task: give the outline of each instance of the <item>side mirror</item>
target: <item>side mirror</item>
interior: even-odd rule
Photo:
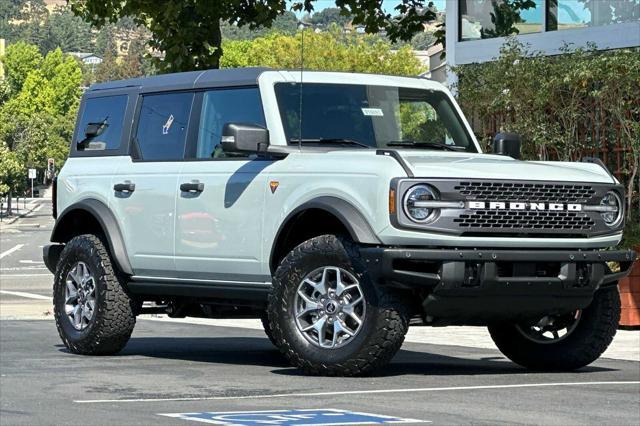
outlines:
[[[520,159],[521,141],[520,136],[514,133],[501,132],[495,135],[493,142],[493,154],[503,155],[511,157],[515,159]]]
[[[251,152],[255,153],[262,152],[266,152],[269,142],[269,134],[268,130],[261,126],[255,124],[241,123],[228,123],[223,126],[221,142],[223,151],[231,153],[244,152]]]
[[[85,129],[85,138],[87,139],[95,137],[99,135],[100,134],[103,127],[103,123],[89,123]]]
[[[108,125],[106,119],[101,122],[88,123],[85,129],[84,134],[84,138],[77,143],[78,150],[83,150],[90,146],[91,144],[90,140],[98,136],[104,132]],[[104,147],[98,147],[98,149],[104,149]],[[96,143],[99,145],[100,143]],[[101,144],[104,145],[104,143]]]

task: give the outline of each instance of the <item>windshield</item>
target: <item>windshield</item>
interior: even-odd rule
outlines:
[[[369,86],[365,85],[304,83],[302,90],[302,108],[300,102],[300,85],[296,83],[278,83],[274,87],[286,137],[290,144],[296,145],[301,137],[303,143],[320,145],[327,143],[348,147],[365,145],[374,148],[445,149],[459,151],[478,152],[457,112],[446,94],[440,91],[412,88],[401,88],[389,86]],[[302,135],[300,135],[300,109],[302,113]]]

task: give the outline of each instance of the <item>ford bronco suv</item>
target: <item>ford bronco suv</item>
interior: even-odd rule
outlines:
[[[61,339],[71,352],[81,354],[113,354],[125,347],[139,314],[161,312],[173,317],[261,317],[267,335],[292,364],[309,374],[354,375],[369,373],[387,364],[401,346],[409,325],[486,325],[498,348],[514,362],[532,369],[576,369],[595,361],[613,340],[620,313],[617,281],[628,273],[636,253],[611,249],[620,242],[625,217],[622,186],[597,159],[580,162],[519,161],[520,142],[516,134],[497,134],[491,155],[483,152],[455,100],[442,85],[423,79],[361,74],[281,71],[254,68],[181,73],[92,85],[82,99],[70,155],[55,183],[53,244],[44,248],[44,262],[54,274],[55,319]]]

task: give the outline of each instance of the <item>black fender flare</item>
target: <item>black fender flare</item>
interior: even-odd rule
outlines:
[[[306,210],[315,209],[323,210],[335,216],[342,224],[348,232],[353,241],[361,244],[378,245],[382,244],[373,230],[369,223],[358,209],[349,202],[337,197],[331,196],[322,196],[306,202],[300,205],[290,212],[282,222],[279,227],[272,244],[269,260],[271,266],[277,245],[283,231],[287,226],[291,220]]]
[[[113,213],[105,203],[95,199],[85,199],[69,206],[59,215],[54,226],[51,237],[52,242],[66,243],[64,236],[66,224],[65,217],[75,211],[82,210],[92,215],[97,221],[101,227],[111,255],[119,270],[128,275],[133,275],[133,271],[131,266],[129,260],[121,231],[117,221]]]

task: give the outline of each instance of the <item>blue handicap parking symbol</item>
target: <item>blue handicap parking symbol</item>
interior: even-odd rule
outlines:
[[[162,414],[160,415],[176,418],[226,426],[262,426],[266,425],[279,426],[291,425],[308,426],[355,425],[394,423],[421,423],[425,421],[381,415],[334,409],[301,409],[297,410],[278,410],[235,412],[214,412],[182,413]]]

